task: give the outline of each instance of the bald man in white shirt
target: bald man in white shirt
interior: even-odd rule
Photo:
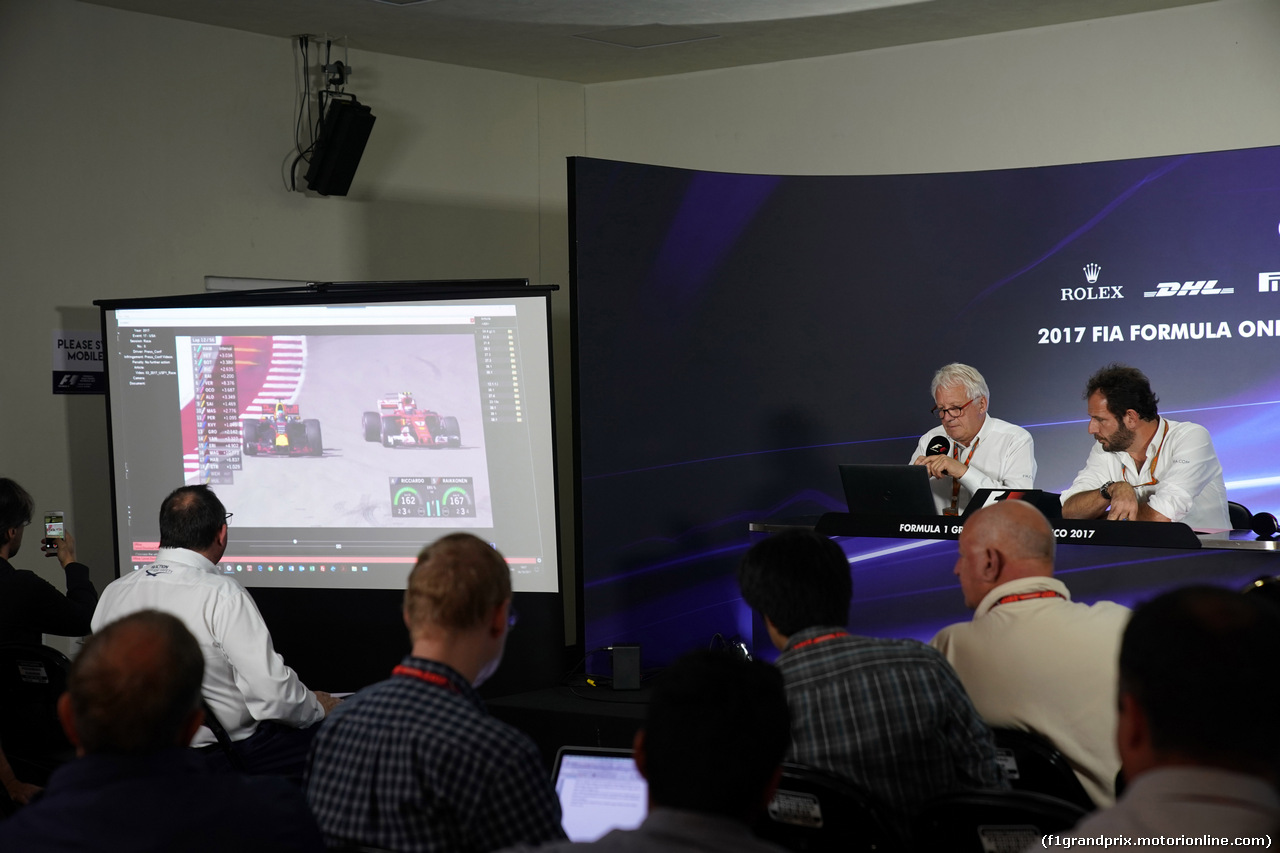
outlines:
[[[1116,719],[1115,684],[1119,644],[1130,610],[1106,600],[1092,605],[1074,602],[1065,584],[1053,578],[1055,536],[1047,519],[1031,504],[1018,500],[1007,500],[975,512],[964,524],[955,570],[967,606],[975,611],[972,621],[947,626],[930,642],[950,661],[979,713],[991,727],[1027,730],[1047,738],[1066,757],[1089,796],[1100,806],[1114,802],[1114,780],[1121,764],[1114,740]]]

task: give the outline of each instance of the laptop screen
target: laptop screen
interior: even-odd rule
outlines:
[[[937,511],[929,483],[928,471],[924,466],[876,464],[840,464],[839,469],[850,514],[879,515],[936,515]]]
[[[647,784],[636,768],[630,750],[581,747],[562,747],[557,755],[553,781],[562,809],[562,825],[569,839],[575,842],[594,841],[614,829],[632,829],[640,825],[647,813]]]

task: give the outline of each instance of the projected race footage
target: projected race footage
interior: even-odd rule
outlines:
[[[254,526],[347,527],[493,527],[475,338],[470,335],[383,335],[372,348],[367,336],[283,335],[267,337],[175,337],[178,373],[178,402],[181,406],[185,482],[212,484],[226,505],[235,506],[238,523]],[[342,499],[319,502],[293,490],[298,482]]]
[[[119,556],[123,572],[146,567],[158,550],[158,509],[165,495],[180,484],[209,484],[231,513],[228,548],[219,568],[251,585],[316,585],[400,589],[420,547],[451,531],[473,532],[496,545],[507,557],[517,591],[558,591],[546,295],[386,303],[184,307],[119,307],[105,311]]]

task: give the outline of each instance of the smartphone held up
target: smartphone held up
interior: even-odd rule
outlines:
[[[41,547],[46,556],[55,556],[60,541],[65,539],[65,515],[63,511],[47,511],[44,515],[44,534]]]

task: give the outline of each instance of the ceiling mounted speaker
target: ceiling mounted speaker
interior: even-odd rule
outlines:
[[[319,134],[305,179],[309,189],[322,195],[343,196],[347,194],[375,121],[370,108],[354,100],[336,99],[330,102],[322,121]]]

